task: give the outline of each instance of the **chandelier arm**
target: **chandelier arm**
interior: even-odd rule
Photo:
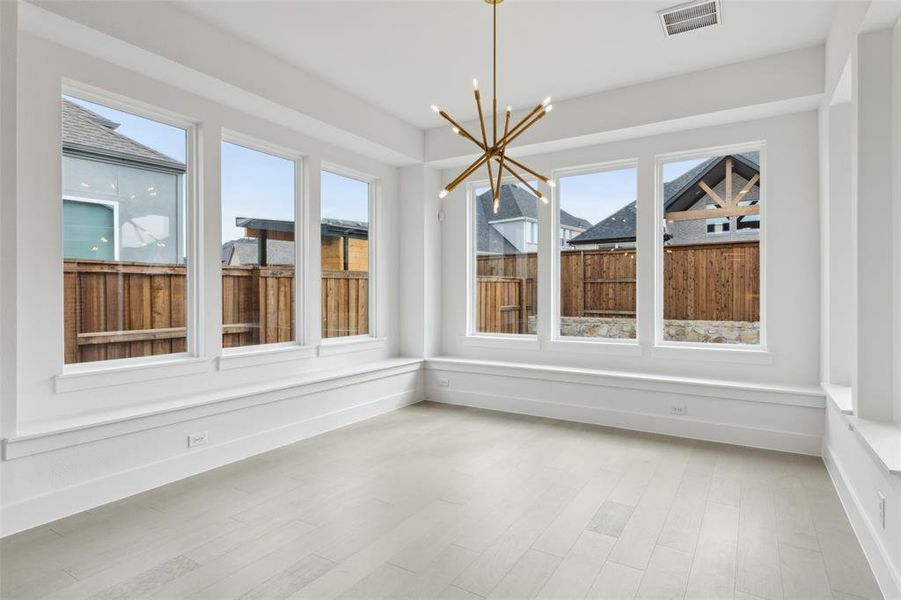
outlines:
[[[547,112],[541,112],[536,116],[527,124],[523,127],[517,132],[508,136],[508,139],[502,141],[504,148],[513,141],[530,128],[547,114]]]
[[[497,204],[499,201],[502,177],[505,161],[506,148],[504,146],[500,153],[497,186],[494,194],[495,212],[497,212]],[[507,135],[511,114],[512,113],[508,110],[505,115],[504,136]]]
[[[543,196],[539,190],[534,187],[526,180],[520,175],[506,164],[504,166],[504,170],[513,175],[517,179],[525,186],[526,186],[531,193],[544,202],[546,202],[546,200]]]
[[[490,156],[490,150],[488,150],[488,139],[486,131],[485,122],[481,102],[480,92],[477,87],[474,92],[475,100],[477,105],[479,121],[484,146],[486,149],[486,156]],[[489,159],[488,164],[489,183],[491,189],[494,189],[494,180],[492,167]]]
[[[517,161],[511,157],[508,157],[505,159],[518,168],[528,173],[537,178],[545,183],[549,183],[550,179],[546,177],[531,169],[525,165]]]
[[[457,185],[481,166],[490,158],[489,154],[485,153],[478,159],[458,175],[459,176],[445,187],[448,192],[452,191]]]
[[[544,108],[544,104],[539,104],[518,122],[513,127],[505,137],[498,141],[498,145],[501,146],[505,145],[508,141],[506,137],[516,135],[522,127],[527,126],[527,122],[540,112]]]
[[[492,161],[489,159],[486,164],[489,176],[489,189],[494,190],[495,188],[495,181],[492,166]],[[498,174],[498,186],[501,179],[501,173],[499,169]]]
[[[482,142],[478,140],[473,136],[464,128],[460,125],[443,110],[439,112],[439,115],[443,117],[465,137],[477,145],[481,149],[485,151],[486,149]]]
[[[485,125],[483,112],[481,102],[481,98],[480,93],[478,89],[475,89],[474,95],[477,107],[478,113],[479,122],[483,141],[483,144],[486,149],[488,148],[488,142]]]

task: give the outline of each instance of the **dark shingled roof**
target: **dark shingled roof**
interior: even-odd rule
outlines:
[[[519,250],[493,226],[489,225],[476,227],[477,235],[477,253],[483,253],[506,254],[519,254]],[[476,218],[479,224],[487,224],[491,219],[495,217],[492,212],[492,204],[489,199],[488,203],[481,201],[481,195],[480,200],[476,203],[475,210],[480,211]]]
[[[254,238],[242,238],[225,242],[222,247],[222,263],[228,265],[257,265],[259,261],[259,240]],[[269,265],[293,265],[295,261],[294,242],[279,240],[267,240],[267,261]]]
[[[117,132],[118,124],[63,97],[62,102],[62,137],[63,149],[71,153],[117,159],[145,166],[162,167],[181,172],[186,170],[185,164]]]
[[[635,241],[636,237],[636,203],[633,201],[594,226],[571,239],[568,243],[574,245],[602,243],[617,243]],[[687,191],[696,185],[698,180],[708,172],[713,170],[726,156],[708,159],[669,182],[664,182],[664,191],[665,205],[667,209]],[[759,172],[759,166],[757,162],[757,152],[732,155],[748,168]],[[688,206],[681,209],[686,210]]]
[[[488,222],[509,220],[520,218],[538,219],[538,201],[536,197],[524,188],[514,184],[502,184],[501,189],[498,214],[493,214],[493,202],[490,189],[479,195],[477,201],[484,211]],[[562,210],[559,224],[584,229],[591,227],[591,223],[587,220],[576,217]]]

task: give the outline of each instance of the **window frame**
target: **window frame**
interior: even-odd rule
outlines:
[[[768,175],[766,145],[765,139],[741,143],[671,152],[655,155],[654,184],[654,299],[654,343],[651,355],[671,357],[684,353],[686,357],[695,357],[702,353],[709,357],[741,353],[744,357],[769,356],[767,341],[767,271],[766,248],[767,227],[766,223]],[[757,230],[759,247],[759,301],[760,323],[758,344],[723,344],[667,340],[664,339],[664,246],[663,167],[666,162],[707,158],[742,152],[758,152],[761,177],[759,182],[760,226]]]
[[[563,348],[586,348],[594,350],[604,347],[631,348],[631,352],[640,351],[641,335],[639,324],[641,318],[640,309],[641,305],[640,298],[641,287],[638,283],[641,269],[636,268],[636,337],[632,339],[598,338],[586,338],[575,336],[564,336],[560,334],[561,322],[561,288],[560,259],[563,246],[555,243],[551,258],[551,312],[549,341],[553,346]],[[561,191],[560,179],[567,177],[593,174],[635,168],[636,186],[636,207],[642,202],[638,191],[641,175],[638,157],[627,158],[556,169],[551,172],[551,178],[555,185],[551,190],[550,206],[553,231],[561,229],[560,217]],[[638,261],[638,231],[636,231],[635,253]]]
[[[464,338],[464,344],[474,346],[497,347],[497,344],[502,344],[512,349],[539,350],[539,326],[536,321],[536,333],[509,334],[503,333],[477,332],[476,328],[475,313],[477,305],[475,279],[477,271],[477,251],[474,245],[476,239],[475,234],[477,230],[477,213],[475,209],[476,189],[491,186],[488,180],[482,179],[467,182],[465,190],[466,196],[466,284],[465,288],[466,298],[466,319]],[[536,258],[540,264],[541,240],[541,219],[540,200],[536,198],[536,202],[539,206],[537,223],[538,231]],[[520,182],[511,176],[501,177],[501,184]]]
[[[184,212],[186,287],[185,317],[186,335],[185,352],[67,364],[62,360],[54,384],[56,391],[67,391],[70,387],[67,380],[77,378],[79,382],[74,386],[97,387],[106,385],[90,376],[109,377],[114,373],[163,366],[194,365],[194,369],[204,369],[206,361],[201,359],[205,336],[199,310],[204,300],[202,252],[203,237],[201,200],[199,190],[202,173],[200,123],[170,110],[88,85],[69,80],[63,80],[58,95],[61,108],[63,96],[70,96],[183,130],[185,139]],[[60,289],[62,289],[64,255],[62,229],[57,233]],[[60,138],[57,157],[60,175],[62,172],[62,142]],[[60,188],[58,209],[62,225],[63,195]],[[64,334],[60,331],[60,343],[64,343]],[[65,299],[59,297],[61,310]],[[60,132],[63,123],[60,117]]]
[[[320,314],[319,349],[320,355],[330,355],[358,349],[363,350],[382,347],[385,342],[381,335],[380,323],[378,317],[378,293],[379,285],[378,268],[380,215],[378,211],[381,204],[381,179],[370,174],[327,161],[321,161],[319,168],[319,209],[319,221],[316,225],[317,231],[314,239],[321,250],[321,219],[322,197],[321,175],[323,171],[365,183],[368,187],[367,209],[369,218],[368,243],[368,333],[359,335],[328,338],[321,338],[321,316]],[[321,255],[319,263],[315,268],[319,278],[319,283],[316,287],[321,297]]]
[[[309,333],[305,317],[306,309],[310,300],[308,295],[306,259],[307,217],[308,194],[304,185],[304,179],[308,157],[297,151],[224,127],[220,136],[220,148],[226,143],[292,162],[294,167],[293,198],[295,240],[294,247],[294,339],[286,342],[222,348],[218,363],[219,369],[291,360],[315,355],[315,349],[309,344]],[[222,247],[221,230],[221,210],[222,202],[220,189],[219,207],[220,211],[219,238],[218,248]],[[219,333],[220,339],[224,325],[220,313]],[[220,291],[223,265],[219,259]],[[222,174],[222,163],[220,150],[220,186]]]

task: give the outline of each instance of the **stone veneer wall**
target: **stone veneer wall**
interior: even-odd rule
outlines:
[[[743,321],[665,320],[664,324],[664,339],[670,341],[681,341],[703,343],[746,344],[759,344],[759,323]],[[561,317],[561,336],[589,338],[624,339],[636,339],[636,319],[622,318],[579,317]],[[536,316],[530,316],[529,321],[529,333],[535,333],[537,321]]]

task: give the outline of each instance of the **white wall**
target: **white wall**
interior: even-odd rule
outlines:
[[[4,341],[3,369],[15,369],[11,382],[4,377],[3,414],[16,417],[5,425],[5,459],[0,465],[4,534],[28,527],[334,427],[420,399],[417,362],[388,360],[399,353],[399,293],[398,168],[189,92],[181,88],[18,29],[18,130],[27,133],[18,139],[18,197],[13,211],[3,211],[3,218],[16,217],[19,232],[28,234],[29,246],[4,250],[3,291],[14,291],[16,303],[4,306],[4,318],[14,318],[19,335]],[[199,240],[201,289],[197,334],[200,341],[198,358],[180,363],[63,377],[63,349],[60,127],[60,97],[63,81],[197,122],[199,211],[203,234]],[[374,177],[379,191],[375,217],[376,280],[375,337],[358,345],[319,346],[319,245],[307,244],[304,324],[308,349],[246,359],[240,368],[219,369],[221,304],[220,273],[219,151],[221,129],[238,132],[305,156],[306,240],[318,240],[320,164],[329,162]],[[211,444],[200,452],[187,452],[186,433],[208,430]]]
[[[17,2],[0,2],[0,304],[5,308],[0,313],[0,435],[5,437],[15,430],[15,380],[16,294],[15,279],[16,275],[15,250],[17,245],[16,224],[16,139],[17,43]]]
[[[821,180],[828,182],[822,201],[828,226],[822,231],[826,270],[821,294],[828,311],[823,314],[822,335],[827,354],[821,377],[830,395],[822,454],[855,531],[886,598],[901,598],[901,453],[901,315],[901,194],[901,20],[901,2],[865,3],[840,6],[836,16],[848,18],[834,25],[827,43],[827,79],[832,85],[821,108],[821,126],[828,135],[827,159],[821,165]],[[880,497],[885,499],[885,521],[880,513]]]

